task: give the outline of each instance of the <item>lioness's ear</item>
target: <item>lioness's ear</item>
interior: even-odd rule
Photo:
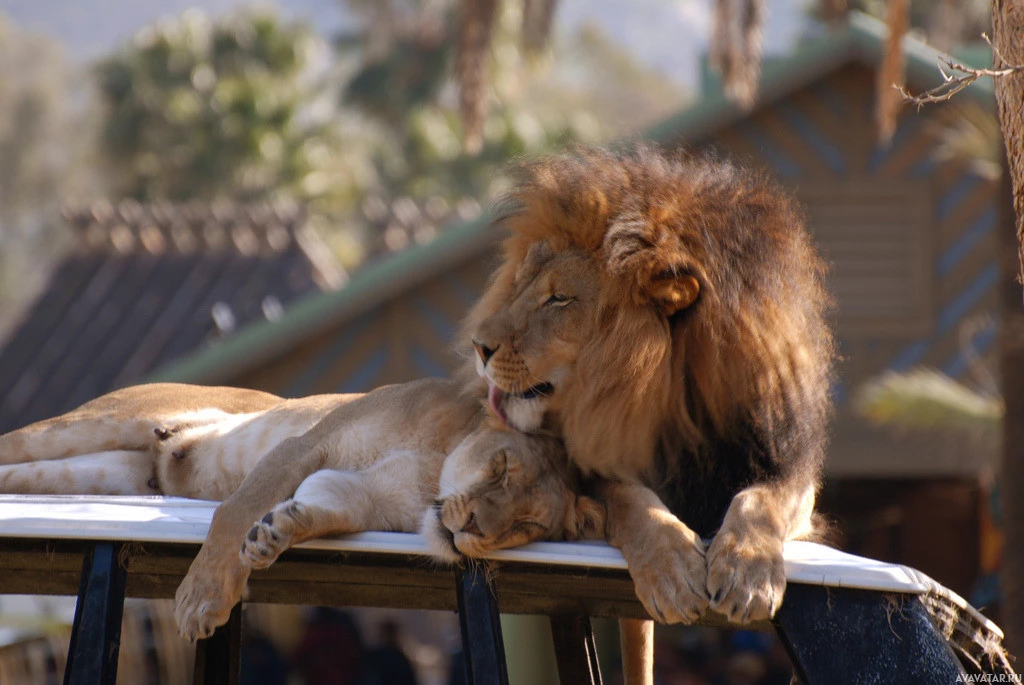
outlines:
[[[573,539],[602,539],[606,538],[605,527],[606,511],[604,506],[592,498],[584,496],[577,496],[574,508],[575,520],[570,527],[568,538]]]
[[[700,284],[696,277],[690,274],[684,274],[677,276],[670,273],[657,276],[653,280],[650,287],[650,294],[653,300],[666,316],[671,316],[693,304],[697,299],[700,293]]]

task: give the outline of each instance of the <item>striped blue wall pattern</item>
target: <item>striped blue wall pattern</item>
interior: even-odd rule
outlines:
[[[918,365],[942,336],[948,333],[967,316],[998,282],[999,270],[997,265],[990,264],[962,291],[945,307],[941,311],[937,321],[936,332],[926,340],[916,341],[903,349],[888,366],[893,370],[904,371]]]
[[[307,396],[316,385],[329,371],[339,358],[355,347],[359,339],[376,319],[375,311],[355,319],[351,324],[346,325],[340,335],[321,351],[311,363],[306,366],[286,387],[283,394],[290,397]]]
[[[986,209],[940,256],[937,267],[940,276],[946,276],[969,254],[973,251],[982,240],[994,231],[997,220],[997,212],[995,207],[990,204]]]
[[[454,274],[448,273],[441,281],[451,293],[456,297],[457,301],[467,309],[475,303],[479,295],[479,290],[474,287],[470,287]]]
[[[782,102],[775,107],[781,116],[819,156],[823,158],[836,175],[846,175],[846,162],[843,152],[806,117],[799,109],[789,102]]]
[[[750,120],[746,119],[735,126],[735,131],[761,153],[765,160],[769,162],[775,175],[784,177],[793,177],[802,175],[802,169],[778,149],[761,128],[753,124]]]
[[[954,208],[982,183],[982,179],[978,176],[974,174],[964,174],[954,185],[953,187],[945,192],[938,201],[936,206],[937,210],[937,215],[940,220],[944,220],[954,209]]]
[[[894,136],[888,145],[876,144],[868,165],[869,172],[874,174],[898,151],[902,149],[904,145],[913,142],[917,137],[921,124],[922,117],[904,117],[899,120]]]
[[[972,339],[971,344],[976,355],[983,358],[992,348],[998,339],[999,326],[994,323],[992,325],[981,331]],[[963,350],[959,350],[941,369],[945,374],[953,378],[959,378],[968,368],[968,356]]]
[[[827,80],[820,80],[811,88],[811,92],[821,100],[833,116],[839,121],[845,121],[850,114],[850,106],[842,92],[835,88],[832,81]]]
[[[410,355],[417,374],[423,377],[446,377],[450,374],[448,368],[433,358],[428,351],[417,345],[410,346]]]
[[[437,308],[423,295],[415,295],[412,300],[414,309],[424,320],[439,340],[446,342],[452,340],[454,336],[456,328],[455,323],[445,314]]]
[[[912,168],[910,172],[911,177],[918,178],[926,178],[932,174],[938,165],[938,158],[934,155],[926,155],[916,164]]]
[[[837,408],[845,404],[848,398],[848,393],[845,385],[842,382],[834,381],[831,387],[831,392],[833,403]]]
[[[352,374],[343,381],[337,391],[343,393],[368,391],[377,385],[375,382],[387,363],[389,352],[389,346],[384,344],[372,353],[366,361],[360,366],[359,370]]]

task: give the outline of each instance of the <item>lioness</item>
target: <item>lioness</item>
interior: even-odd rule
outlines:
[[[379,388],[338,408],[301,436],[289,438],[274,446],[216,512],[209,534],[176,594],[175,617],[181,634],[191,639],[209,636],[215,627],[224,623],[234,604],[240,601],[250,569],[266,567],[288,546],[322,534],[368,530],[423,531],[440,559],[458,559],[458,552],[474,556],[540,539],[573,539],[603,535],[603,510],[596,502],[577,493],[576,483],[560,442],[552,437],[526,435],[495,427],[476,398],[463,394],[455,381],[432,379]],[[267,498],[280,503],[267,516]],[[236,552],[245,542],[242,557]]]
[[[217,557],[217,572],[199,579],[191,572],[177,593],[176,619],[182,634],[192,639],[208,636],[242,596],[250,568],[264,568],[289,546],[321,535],[369,530],[422,531],[438,559],[449,562],[535,541],[603,536],[604,508],[578,492],[578,481],[559,440],[549,435],[525,435],[504,427],[455,381],[430,379],[380,388],[364,395],[330,395],[288,400],[246,390],[165,384],[135,386],[106,395],[65,415],[0,436],[0,455],[10,464],[0,467],[0,492],[41,493],[165,494],[227,501],[218,510],[197,562]],[[274,502],[288,499],[269,512],[264,498],[273,491]]]
[[[511,232],[504,245],[504,260],[468,317],[462,342],[475,348],[475,372],[487,385],[490,404],[510,425],[529,432],[542,424],[536,404],[544,405],[543,423],[563,436],[571,459],[586,473],[603,476],[609,542],[623,550],[640,599],[651,616],[663,622],[691,622],[709,607],[738,623],[768,618],[777,610],[784,592],[783,541],[812,534],[812,512],[825,450],[833,359],[832,337],[823,317],[822,263],[815,254],[795,202],[775,185],[726,163],[643,149],[617,153],[588,148],[524,163],[494,222]]]

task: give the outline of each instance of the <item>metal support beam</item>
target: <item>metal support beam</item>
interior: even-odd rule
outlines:
[[[923,604],[913,595],[901,594],[790,583],[787,587],[784,601],[775,618],[777,631],[789,653],[801,682],[811,685],[859,685],[864,683],[881,682],[880,678],[899,683],[955,683],[964,672],[950,647],[935,628]]]
[[[237,685],[239,680],[241,657],[242,622],[242,605],[240,601],[232,610],[228,622],[217,629],[211,637],[197,641],[193,677],[193,685]]]
[[[561,685],[602,685],[602,681],[590,618],[584,614],[552,616],[550,620],[553,640]]]
[[[119,562],[121,543],[99,542],[84,557],[81,579],[64,678],[64,685],[114,685],[116,680],[127,572]]]
[[[509,684],[499,613],[495,593],[488,583],[486,567],[471,562],[468,567],[456,572],[456,589],[467,685],[505,685]]]

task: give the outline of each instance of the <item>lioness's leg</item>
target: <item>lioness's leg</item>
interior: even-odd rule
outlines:
[[[697,535],[670,512],[653,491],[641,484],[605,481],[599,485],[607,510],[606,526],[609,543],[622,551],[635,586],[637,596],[651,616],[664,623],[693,622],[707,609],[708,601],[704,545]]]
[[[322,470],[311,475],[300,485],[293,498],[278,505],[251,528],[242,546],[241,559],[253,569],[265,568],[275,561],[280,554],[290,547],[303,541],[326,535],[363,531],[379,528],[371,485],[362,474],[344,471]]]
[[[707,583],[712,608],[734,622],[743,623],[771,618],[780,605],[786,585],[783,558],[783,542],[812,534],[811,518],[815,497],[814,483],[784,483],[757,484],[741,491],[733,499],[721,527],[709,547],[707,555],[708,569]]]
[[[92,494],[115,495],[149,495],[160,494],[155,487],[153,456],[150,451],[112,451],[71,457],[65,459],[5,465],[0,466],[0,494]]]
[[[290,497],[306,477],[323,468],[327,454],[316,428],[303,436],[282,441],[260,460],[241,485],[215,512],[207,537],[176,593],[175,619],[181,635],[192,640],[209,636],[216,627],[225,623],[233,606],[241,599],[250,569],[238,558],[241,544],[252,523],[278,503]]]

